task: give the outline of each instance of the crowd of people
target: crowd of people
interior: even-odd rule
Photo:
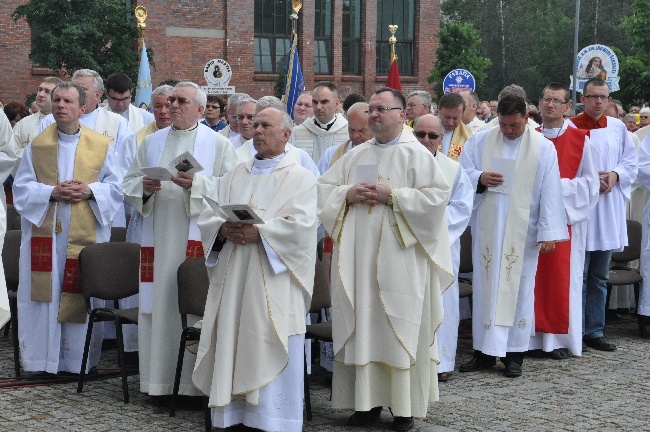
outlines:
[[[628,115],[610,96],[607,83],[597,76],[586,82],[581,98],[585,111],[577,114],[564,84],[548,83],[535,106],[519,85],[506,86],[495,101],[481,101],[474,91],[445,94],[435,103],[424,89],[405,94],[388,87],[379,88],[368,98],[354,92],[343,99],[334,83],[325,81],[302,93],[290,111],[279,98],[235,93],[225,100],[205,93],[195,83],[168,81],[154,89],[149,110],[131,105],[133,84],[124,73],[103,78],[94,70],[80,69],[67,81],[48,76],[38,87],[35,113],[19,112],[13,120],[0,113],[0,175],[13,185],[13,203],[21,218],[20,282],[18,290],[20,357],[23,370],[36,373],[80,373],[88,320],[80,279],[78,254],[86,245],[109,241],[112,226],[127,227],[127,241],[140,244],[140,295],[120,300],[120,307],[139,307],[138,325],[123,327],[124,348],[139,367],[140,389],[157,405],[167,404],[173,388],[182,323],[178,307],[177,269],[188,258],[204,258],[210,282],[204,317],[191,317],[189,324],[201,328],[200,342],[185,354],[178,393],[187,399],[208,395],[213,426],[280,431],[302,431],[306,343],[305,335],[317,264],[329,269],[332,308],[321,315],[332,322],[332,344],[321,352],[321,364],[332,373],[332,408],[351,410],[348,425],[367,426],[379,421],[384,406],[392,410],[394,431],[409,431],[439,396],[438,382],[446,382],[454,371],[469,373],[494,368],[499,358],[506,378],[521,377],[525,353],[536,349],[557,360],[582,355],[583,347],[610,352],[618,348],[604,337],[610,258],[628,244],[626,219],[642,221],[644,244],[648,244],[650,213],[645,207],[650,181],[650,108],[632,107]],[[455,368],[459,320],[468,314],[472,317],[473,356]],[[114,327],[94,325],[85,374],[98,364],[103,340],[115,338]],[[472,274],[459,274],[462,236],[471,236]],[[458,299],[460,277],[473,283],[470,309]],[[650,316],[650,295],[642,290],[636,313]],[[641,274],[650,278],[648,267],[640,265]],[[650,250],[643,249],[642,265]]]

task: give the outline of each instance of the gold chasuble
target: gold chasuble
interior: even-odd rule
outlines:
[[[77,203],[54,203],[49,206],[44,221],[40,227],[33,225],[31,244],[31,301],[52,302],[52,264],[53,232],[57,205],[71,205],[71,216],[58,322],[86,323],[86,308],[81,289],[78,258],[80,251],[86,246],[96,242],[96,221],[92,210],[87,200]],[[81,132],[75,155],[74,178],[86,184],[97,182],[109,148],[110,138],[99,134],[81,124]],[[59,184],[58,171],[58,154],[59,140],[56,123],[48,127],[32,141],[33,166],[38,182],[53,186]],[[58,233],[61,228],[58,220],[55,225]]]

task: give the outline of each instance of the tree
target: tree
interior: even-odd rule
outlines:
[[[113,73],[122,72],[130,76],[134,81],[137,77],[137,63],[138,57],[137,46],[138,32],[132,16],[132,11],[127,8],[125,0],[31,0],[15,9],[12,15],[13,20],[25,19],[32,30],[32,47],[29,58],[35,64],[57,70],[70,74],[78,69],[85,68],[96,70],[99,74],[105,77]]]
[[[476,81],[477,87],[481,85],[487,77],[487,70],[492,64],[491,60],[483,56],[480,48],[481,38],[478,32],[471,24],[467,24],[451,21],[447,21],[441,25],[440,31],[438,35],[439,41],[439,46],[436,52],[437,60],[430,74],[426,79],[428,83],[433,84],[435,88],[439,88],[447,74],[454,69],[465,69],[472,73]]]

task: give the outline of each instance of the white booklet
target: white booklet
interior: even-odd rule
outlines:
[[[503,176],[503,183],[494,187],[489,187],[488,190],[499,193],[507,194],[511,194],[514,182],[516,161],[515,159],[502,158],[498,157],[494,157],[492,160],[492,164],[491,171],[499,173]]]
[[[189,152],[185,152],[172,160],[167,167],[142,167],[141,170],[145,175],[153,179],[164,181],[171,181],[173,177],[177,177],[179,172],[185,172],[189,174],[194,174],[203,170],[204,169],[194,156]]]
[[[205,195],[202,195],[215,213],[230,222],[235,222],[245,224],[264,224],[264,222],[249,205],[245,204],[232,203],[230,204],[220,205],[212,199]]]
[[[368,164],[366,165],[359,165],[357,166],[355,183],[359,183],[378,184],[378,164]]]

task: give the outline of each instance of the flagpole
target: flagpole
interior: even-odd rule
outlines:
[[[395,46],[397,41],[395,35],[396,31],[398,30],[398,26],[393,24],[388,26],[390,33],[391,31],[391,35],[388,41],[388,42],[390,46],[390,59],[389,63],[390,65],[393,61],[397,60],[397,56],[395,50]]]
[[[283,103],[287,104],[292,80],[294,59],[294,54],[297,48],[297,43],[298,39],[297,30],[298,13],[302,7],[302,0],[292,0],[292,8],[294,13],[289,16],[292,22],[292,37],[291,41],[292,43],[289,55],[289,63],[287,68],[287,72],[285,76],[285,90],[281,99]]]

